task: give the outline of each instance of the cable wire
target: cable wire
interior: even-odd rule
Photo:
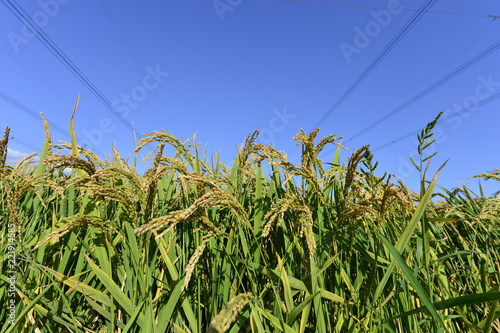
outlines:
[[[18,142],[25,147],[33,149],[35,151],[39,151],[40,149],[40,147],[38,147],[32,143],[23,139],[19,138],[18,136],[12,135],[9,138],[9,140],[17,141]]]
[[[134,53],[119,28],[108,9],[105,4],[104,0],[100,0],[102,6],[110,21],[114,27],[121,39],[123,43],[124,44],[134,60],[139,70],[142,71],[142,67]],[[156,98],[162,109],[168,114],[168,112],[165,106],[159,97],[157,93],[153,89],[152,93]]]
[[[0,89],[0,99],[2,99],[23,112],[33,118],[43,123],[42,117],[33,110],[20,102],[6,93]],[[50,127],[62,134],[71,139],[70,133],[65,130],[53,122],[46,120]],[[94,152],[103,155],[99,150],[95,149],[94,148]],[[76,136],[77,142],[82,139]]]
[[[317,128],[340,106],[359,85],[389,53],[413,27],[425,13],[425,11],[435,3],[435,0],[429,0],[421,6],[419,11],[411,17],[411,18],[388,44],[384,48],[353,83],[352,83],[342,95],[334,104],[320,119],[313,128]],[[295,147],[290,154],[291,156],[299,147]]]
[[[441,123],[450,119],[460,114],[487,104],[499,98],[500,98],[500,93],[497,93],[481,101],[476,104],[466,108],[458,112],[456,112],[449,116],[441,119],[438,122],[438,124],[442,124]],[[412,136],[422,131],[420,129],[411,132],[395,139],[387,142],[373,149],[370,150],[373,152],[382,149],[390,145],[403,140]]]
[[[429,0],[421,6],[422,11],[417,12],[405,25],[398,33],[389,43],[377,56],[361,74],[349,87],[335,103],[319,120],[314,127],[315,128],[319,127],[351,94],[359,85],[375,68],[387,55],[393,49],[418,21],[421,17],[425,14],[423,10],[430,7],[434,4],[435,0]]]
[[[50,37],[45,34],[43,30],[37,27],[35,23],[31,20],[26,12],[19,5],[15,0],[2,0],[6,6],[21,22],[26,23],[28,27],[42,43],[45,46],[50,50],[63,65],[69,69],[71,73],[79,79],[101,102],[105,106],[109,109],[116,118],[118,118],[128,130],[134,133],[134,128],[116,109],[112,104],[81,71],[76,66],[52,40]]]
[[[487,48],[472,58],[431,85],[416,95],[399,106],[376,121],[367,126],[352,136],[348,141],[349,142],[365,133],[402,110],[415,102],[451,79],[481,60],[495,51],[500,47],[500,40]]]
[[[40,81],[50,89],[56,94],[58,95],[67,102],[71,104],[73,107],[74,103],[74,100],[71,100],[65,96],[59,91],[46,81],[34,72],[21,62],[15,57],[13,56],[0,46],[0,51],[1,51],[25,70]],[[96,120],[85,112],[83,108],[80,107],[79,109],[86,118],[97,126],[98,126],[98,124]]]
[[[43,121],[42,117],[33,110],[26,106],[7,94],[3,91],[0,90],[0,98],[12,105],[26,114],[39,121],[43,122]],[[47,121],[52,128],[64,135],[70,138],[70,134],[62,128],[59,126],[51,122]]]
[[[354,4],[334,2],[319,1],[305,0],[283,0],[281,1],[298,2],[307,3],[322,4],[340,6],[358,7],[367,8],[388,9],[392,10],[413,11],[423,11],[418,9],[397,7],[380,6],[374,5]],[[441,11],[425,10],[426,13],[431,13],[452,15],[471,16],[493,18],[493,20],[500,18],[500,15],[476,14],[472,13]]]

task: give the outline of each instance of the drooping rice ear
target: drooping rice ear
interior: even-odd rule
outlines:
[[[7,156],[7,148],[9,137],[10,130],[11,128],[10,127],[6,127],[4,137],[1,141],[0,139],[0,173],[3,173],[3,171],[5,164]]]

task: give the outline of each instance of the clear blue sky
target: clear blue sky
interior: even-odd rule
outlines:
[[[446,159],[450,159],[439,179],[439,184],[448,188],[459,186],[461,180],[477,191],[477,180],[467,181],[468,177],[500,167],[498,137],[500,100],[494,97],[500,92],[500,46],[475,61],[475,57],[500,41],[500,18],[487,17],[500,15],[500,3],[496,0],[469,1],[364,0],[344,2],[355,6],[328,4],[324,1],[243,0],[193,1],[99,1],[44,0],[18,2],[17,7],[38,25],[58,49],[114,108],[130,126],[132,122],[143,133],[163,128],[182,140],[196,136],[198,142],[206,143],[207,153],[221,151],[223,160],[229,164],[236,154],[236,145],[257,128],[262,131],[261,143],[274,143],[276,148],[286,151],[292,162],[299,163],[299,153],[292,138],[302,128],[307,132],[320,126],[320,137],[333,133],[343,136],[348,152],[343,152],[341,159],[345,162],[354,149],[370,143],[380,170],[394,174],[416,189],[418,176],[407,157],[416,153],[416,134],[402,141],[397,139],[423,127],[444,109],[446,120],[438,124],[437,154],[429,171],[434,172]],[[123,156],[133,152],[134,136],[127,126],[44,45],[12,12],[8,1],[2,1],[0,8],[0,54],[1,70],[0,127],[12,126],[9,159],[14,161],[19,154],[40,150],[45,138],[41,121],[11,105],[19,102],[37,115],[42,112],[52,125],[53,139],[69,141],[69,121],[76,98],[80,94],[80,102],[76,115],[76,132],[79,142],[103,155],[110,152],[114,141]],[[482,183],[488,195],[500,189],[498,182],[488,181]],[[334,156],[327,148],[322,157],[328,163]],[[413,23],[399,39],[395,38],[412,19]],[[392,117],[377,122],[393,111]],[[425,8],[425,12],[406,10]],[[374,149],[395,140],[381,149]]]

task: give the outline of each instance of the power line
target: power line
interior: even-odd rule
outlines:
[[[383,116],[383,117],[372,123],[355,134],[348,140],[351,141],[355,138],[360,136],[384,121],[402,110],[448,81],[457,75],[473,65],[487,56],[493,52],[500,47],[500,41],[498,41],[475,56],[454,70],[419,93],[390,112]]]
[[[62,98],[69,103],[73,105],[74,101],[72,101],[65,96],[50,84],[42,78],[35,73],[15,57],[14,57],[4,49],[0,46],[0,51],[1,51],[20,66],[23,68],[33,76],[35,77],[49,88],[56,94],[60,96]],[[86,118],[93,122],[96,125],[98,125],[97,121],[84,112],[83,108],[80,107],[79,109],[83,114]]]
[[[478,41],[476,40],[475,42],[470,45],[465,49],[460,52],[455,56],[451,58],[451,59],[447,61],[447,63],[454,59],[460,54],[471,47],[473,45]],[[487,34],[496,29],[497,28],[492,28],[487,32],[480,37],[482,38]],[[361,133],[359,132],[354,136],[352,137],[346,142],[350,142],[351,141]],[[331,153],[331,152],[335,149],[331,149],[324,154],[327,154]],[[412,132],[412,133],[407,136],[414,134],[416,134]],[[362,133],[363,131],[360,132]]]
[[[283,1],[308,3],[321,4],[340,6],[358,7],[367,8],[388,9],[393,10],[412,11],[416,12],[418,11],[423,11],[419,9],[396,7],[392,7],[372,5],[354,4],[343,3],[333,2],[320,1],[304,0],[281,0]],[[480,14],[459,12],[441,11],[425,10],[426,13],[431,13],[453,15],[468,16],[485,17],[494,19],[500,18],[500,15],[494,15]]]
[[[435,0],[429,0],[421,6],[419,11],[404,25],[396,35],[384,48],[353,83],[348,88],[329,110],[323,115],[313,128],[317,128],[340,106],[359,85],[401,40],[411,29],[425,13],[426,10],[434,4]],[[299,147],[295,147],[290,154],[291,156]]]
[[[43,122],[43,121],[42,117],[33,110],[16,100],[4,92],[0,90],[0,98],[22,111],[26,114],[39,121]],[[52,128],[64,135],[70,138],[70,134],[66,131],[57,125],[52,123],[52,122],[47,121]]]
[[[447,117],[441,119],[438,123],[439,124],[443,122],[452,118],[458,114],[460,114],[487,104],[499,98],[500,98],[500,93],[491,96],[481,101],[474,105],[468,107]],[[411,132],[395,139],[387,142],[373,149],[371,149],[372,152],[375,151],[382,149],[390,145],[403,140],[409,137],[413,136],[421,131],[421,129],[419,129]]]
[[[0,89],[0,98],[7,102],[31,117],[43,123],[42,117],[33,110],[12,97],[7,94]],[[49,126],[57,131],[62,134],[71,139],[70,133],[65,130],[56,124],[47,120]],[[93,150],[97,153],[103,155],[99,150],[95,149]],[[79,140],[80,142],[80,138],[76,137],[78,143]]]
[[[361,74],[349,87],[335,103],[322,117],[316,124],[314,128],[318,127],[342,104],[359,85],[374,69],[385,57],[401,40],[406,34],[418,21],[424,14],[424,10],[430,7],[434,4],[435,0],[428,0],[425,4],[421,6],[422,11],[417,12],[405,25],[398,33],[389,43],[377,56]]]
[[[36,36],[56,57],[66,67],[71,71],[73,75],[77,77],[114,115],[117,118],[123,123],[128,130],[134,133],[134,127],[128,122],[125,119],[116,109],[112,104],[80,70],[73,63],[56,44],[52,41],[50,37],[45,34],[43,30],[38,28],[34,22],[30,19],[28,15],[19,5],[15,0],[3,0],[3,2],[12,13],[22,22],[28,25],[29,27]]]
[[[104,0],[100,0],[101,4],[110,21],[113,25],[118,34],[134,60],[138,68],[142,71],[142,67],[134,53],[121,32],[118,26],[114,20],[106,6]],[[161,107],[165,112],[166,113],[168,113],[166,108],[159,97],[156,91],[152,91],[152,93],[156,98]]]
[[[339,67],[339,66],[343,59],[340,57],[337,62],[332,68],[329,74],[326,79],[321,85],[320,89],[317,91],[312,100],[307,108],[303,114],[308,115],[312,105],[317,99],[328,83],[333,75],[333,74]],[[367,23],[370,17],[369,15],[367,19],[365,19],[365,23]],[[292,153],[297,149],[298,148],[293,148]],[[382,1],[380,0],[377,2],[379,3]]]
[[[11,136],[10,135],[9,140],[13,140],[18,142],[22,145],[28,148],[30,148],[34,150],[35,151],[37,151],[41,148],[34,145],[34,144],[30,142],[20,138],[17,136]]]

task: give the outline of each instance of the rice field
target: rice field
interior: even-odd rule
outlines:
[[[9,127],[0,143],[0,222],[2,245],[0,331],[6,332],[392,332],[500,332],[499,282],[500,260],[500,198],[477,194],[464,186],[435,193],[439,172],[447,172],[444,164],[434,176],[426,172],[432,157],[423,158],[424,152],[433,142],[433,128],[439,116],[419,134],[420,161],[411,161],[421,174],[421,188],[414,192],[393,175],[375,176],[377,165],[367,145],[347,156],[339,136],[319,137],[319,129],[310,133],[300,132],[293,138],[302,149],[301,164],[288,163],[286,154],[272,147],[256,143],[258,132],[249,135],[229,168],[216,155],[209,157],[198,148],[195,138],[182,142],[165,130],[145,134],[136,147],[134,161],[125,160],[115,148],[111,157],[103,159],[75,142],[73,118],[70,129],[73,142],[53,144],[47,122],[45,126],[46,139],[38,161],[32,153],[13,166],[5,164],[9,134]],[[136,157],[146,146],[156,148],[147,156],[148,170],[141,174],[136,168]],[[337,146],[333,161],[322,161],[319,156],[323,148]],[[491,181],[500,181],[499,169],[476,176]],[[173,157],[162,154],[166,145],[176,149]]]

